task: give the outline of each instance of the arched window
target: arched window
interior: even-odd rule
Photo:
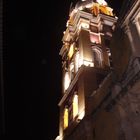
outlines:
[[[102,55],[101,50],[100,50],[96,48],[94,48],[93,51],[93,59],[95,67],[101,67],[102,65]]]
[[[78,95],[75,94],[73,98],[73,120],[78,114]]]
[[[68,54],[69,59],[71,59],[74,53],[74,44],[71,44],[70,47]]]
[[[66,72],[64,76],[64,92],[68,89],[70,82],[70,77],[68,72]]]
[[[68,116],[69,118],[68,113],[68,109],[69,108],[65,107],[64,112],[64,129],[68,127]]]

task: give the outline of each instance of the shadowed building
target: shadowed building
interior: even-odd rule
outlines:
[[[59,135],[55,140],[135,140],[140,139],[138,131],[140,127],[140,95],[139,89],[140,85],[139,81],[140,65],[139,61],[140,51],[139,47],[140,35],[139,37],[140,30],[139,9],[140,5],[139,1],[130,1],[131,5],[126,5],[125,1],[118,23],[117,22],[117,18],[113,13],[113,9],[109,7],[105,0],[88,0],[86,1],[77,2],[76,6],[70,9],[69,19],[67,23],[67,28],[62,39],[63,45],[60,51],[60,55],[62,56],[63,80],[62,93],[62,97],[59,103],[60,109],[60,118]],[[115,28],[116,25],[116,31],[113,32]]]

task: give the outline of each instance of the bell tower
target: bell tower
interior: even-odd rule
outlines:
[[[60,55],[62,56],[62,67],[63,71],[62,82],[62,97],[59,103],[60,111],[60,118],[59,135],[55,140],[91,140],[93,139],[90,133],[92,131],[92,127],[90,127],[90,116],[94,110],[94,104],[98,104],[90,99],[90,95],[94,96],[94,91],[98,89],[101,83],[109,72],[112,66],[111,55],[109,45],[113,30],[114,30],[116,21],[117,21],[117,17],[114,16],[112,7],[111,9],[105,0],[95,0],[91,1],[86,1],[79,1],[75,6],[70,9],[69,18],[66,25],[66,31],[64,31],[64,35],[62,39],[63,45],[60,51]]]

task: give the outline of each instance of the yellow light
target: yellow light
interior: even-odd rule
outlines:
[[[113,11],[112,13],[113,9],[109,7],[108,8],[106,1],[102,0],[97,0],[97,3],[94,3],[93,7],[91,7],[91,9],[92,13],[96,16],[100,13],[102,13],[108,15],[113,16]]]
[[[64,129],[68,127],[68,108],[65,108],[64,113]]]
[[[73,43],[70,47],[68,54],[69,59],[71,59],[72,55],[73,57],[74,51],[74,46]]]
[[[74,95],[73,102],[73,118],[75,118],[78,114],[78,95]]]

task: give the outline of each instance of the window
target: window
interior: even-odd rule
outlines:
[[[71,125],[75,120],[75,116],[76,118],[79,112],[78,111],[78,95],[76,93],[78,92],[74,92],[74,95],[71,95],[67,101],[67,102],[64,109],[63,120],[63,125],[64,129],[65,129],[70,126],[71,126]],[[75,91],[75,90],[76,89],[72,90]]]
[[[71,59],[74,53],[74,44],[71,44],[70,47],[68,54],[69,59]]]
[[[93,48],[93,59],[95,67],[101,67],[102,65],[102,55],[100,50],[95,48],[94,50]]]
[[[78,114],[78,95],[75,94],[73,98],[73,120]]]
[[[65,107],[64,112],[64,128],[65,130],[68,126],[68,116],[69,118],[68,113],[68,109],[69,108]]]
[[[64,78],[64,91],[68,89],[70,82],[70,78],[68,72],[66,72]]]

